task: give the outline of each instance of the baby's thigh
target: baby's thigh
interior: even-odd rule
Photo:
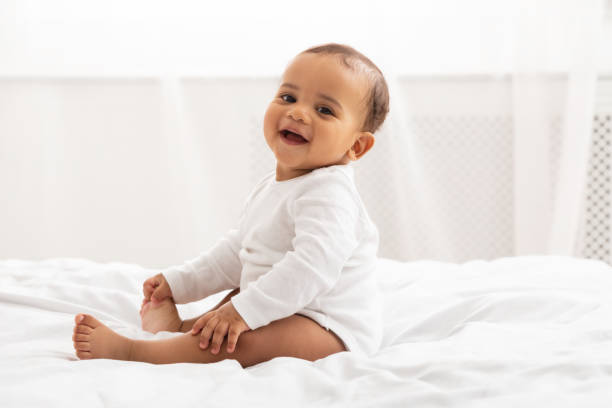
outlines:
[[[252,331],[243,332],[240,336],[236,348],[241,348],[246,355],[242,356],[244,360],[249,360],[251,356],[253,361],[241,361],[243,366],[248,366],[282,356],[293,357],[314,361],[332,354],[346,350],[342,341],[331,331],[326,330],[317,323],[309,318],[298,314],[295,314],[286,318],[274,321],[267,325]]]

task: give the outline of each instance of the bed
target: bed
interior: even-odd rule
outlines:
[[[73,351],[72,334],[75,313],[88,312],[122,335],[140,339],[159,339],[181,334],[165,332],[153,334],[141,330],[139,314],[143,280],[158,271],[134,264],[97,262],[78,258],[58,258],[39,261],[10,259],[0,260],[0,399],[3,407],[22,407],[177,406],[232,406],[469,407],[612,407],[612,267],[601,261],[561,256],[521,256],[454,264],[429,260],[406,262],[378,258],[379,285],[385,296],[383,348],[371,358],[358,357],[346,351],[312,362],[288,357],[278,358],[244,369],[234,359],[206,365],[189,363],[162,365],[112,360],[79,360]],[[212,307],[228,293],[223,292],[203,300],[178,307],[182,318],[191,318]]]

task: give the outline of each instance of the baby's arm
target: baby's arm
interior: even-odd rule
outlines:
[[[175,302],[181,304],[199,300],[224,290],[238,288],[240,284],[240,277],[242,269],[242,264],[239,258],[239,252],[241,248],[242,238],[240,234],[241,226],[246,218],[246,211],[250,202],[263,183],[259,182],[251,191],[245,200],[237,227],[228,231],[213,247],[196,258],[186,262],[182,265],[168,268],[162,271],[171,288]]]
[[[287,253],[282,260],[274,264],[273,268],[231,299],[232,304],[250,328],[254,330],[271,322],[292,315],[313,301],[315,297],[332,289],[337,282],[344,266],[358,245],[359,211],[357,203],[351,199],[343,200],[336,195],[320,194],[296,199],[294,203],[295,236],[292,242],[294,250]]]
[[[238,227],[228,231],[213,247],[196,258],[185,262],[181,265],[168,268],[161,271],[169,285],[175,302],[181,304],[196,301],[221,291],[239,287],[242,265],[238,255],[241,247],[241,239]]]

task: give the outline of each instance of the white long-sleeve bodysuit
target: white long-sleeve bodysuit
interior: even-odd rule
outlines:
[[[381,298],[376,281],[375,271],[379,237],[377,228],[370,219],[354,184],[354,171],[351,164],[319,168],[299,177],[277,182],[274,171],[265,176],[254,188],[248,197],[238,227],[230,230],[210,249],[194,259],[162,271],[171,289],[175,302],[181,304],[199,300],[220,291],[240,287],[240,292],[231,299],[233,306],[252,330],[297,313],[309,317],[338,336],[349,351],[367,355],[375,353],[380,345],[382,334]]]

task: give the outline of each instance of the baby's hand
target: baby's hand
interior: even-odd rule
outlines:
[[[156,300],[161,302],[163,300],[168,297],[172,297],[172,293],[171,289],[164,276],[161,273],[147,279],[143,284],[143,290],[145,301],[150,301],[152,296]]]
[[[217,354],[225,336],[229,332],[227,346],[227,352],[231,353],[234,351],[238,338],[241,333],[250,329],[229,300],[218,309],[210,311],[196,321],[192,328],[191,334],[195,335],[202,329],[200,341],[200,346],[204,351],[208,346],[209,340],[214,331],[211,350],[212,354]]]

